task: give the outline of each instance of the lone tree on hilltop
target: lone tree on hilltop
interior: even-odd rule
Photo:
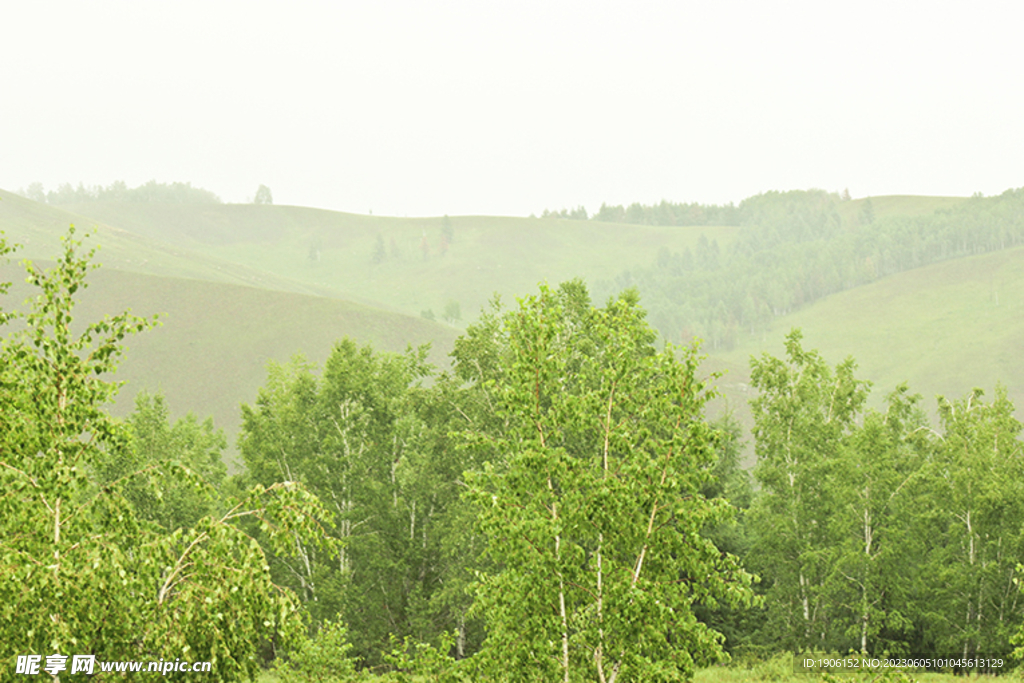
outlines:
[[[272,205],[273,203],[272,194],[270,188],[265,185],[261,184],[258,188],[254,197],[253,204]]]

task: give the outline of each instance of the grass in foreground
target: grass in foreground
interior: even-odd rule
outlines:
[[[713,667],[697,670],[692,683],[997,683],[1001,681],[1016,683],[1021,679],[1017,672],[1011,671],[1002,676],[995,676],[974,674],[956,675],[952,673],[920,672],[909,672],[902,675],[898,672],[852,675],[847,676],[794,673],[792,669],[791,656],[786,654],[783,661],[777,658],[748,667],[740,665]],[[429,683],[430,677],[407,677],[403,679],[387,674],[377,676],[368,673],[358,680],[368,683],[388,683],[402,679],[411,683]],[[265,670],[257,679],[257,683],[282,683],[282,678],[273,670]]]

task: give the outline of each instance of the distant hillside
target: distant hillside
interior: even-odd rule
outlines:
[[[990,391],[997,381],[1006,384],[1019,410],[1024,408],[1024,362],[1020,362],[1024,341],[1024,247],[950,261],[895,275],[857,289],[838,294],[778,320],[762,339],[749,340],[733,351],[716,356],[726,361],[745,363],[747,356],[763,348],[780,355],[783,351],[782,341],[787,331],[795,326],[804,329],[805,347],[818,348],[835,362],[851,354],[859,363],[862,376],[876,381],[876,390],[889,391],[900,381],[909,381],[912,389],[928,397],[931,409],[935,393],[958,396],[977,386]]]
[[[827,297],[806,308],[775,320],[769,330],[755,337],[747,337],[731,351],[713,353],[706,366],[728,371],[719,384],[730,404],[749,426],[750,421],[746,401],[754,395],[749,386],[749,358],[767,352],[782,358],[784,337],[793,327],[804,330],[804,347],[818,349],[833,366],[851,354],[858,363],[857,377],[873,381],[872,405],[880,406],[885,394],[906,380],[912,392],[923,395],[922,407],[935,419],[935,396],[961,397],[974,387],[983,388],[990,397],[997,382],[1005,385],[1020,417],[1024,417],[1024,364],[1020,361],[1024,344],[1024,246],[993,253],[953,260],[901,273],[861,287]]]
[[[96,235],[91,244],[100,246],[95,261],[108,268],[147,274],[241,284],[285,291],[309,292],[302,284],[289,281],[271,274],[195,252],[165,240],[151,239],[144,234],[115,227],[93,217],[83,216],[67,209],[46,205],[0,190],[0,231],[4,232],[8,242],[20,244],[20,248],[14,256],[18,259],[44,260],[52,258],[60,251],[60,239],[72,224],[76,226],[79,237],[89,232]]]
[[[874,199],[843,201],[838,196],[818,190],[764,193],[744,200],[739,206],[743,222],[730,246],[721,248],[714,242],[680,252],[662,251],[650,263],[633,265],[594,285],[602,294],[633,286],[645,295],[652,322],[667,339],[680,342],[695,337],[707,340],[712,350],[732,348],[745,335],[765,331],[776,319],[828,296],[873,282],[890,275],[944,261],[1024,245],[1024,188],[994,196],[944,200],[937,198],[885,197]]]
[[[631,264],[648,262],[662,249],[680,250],[696,246],[702,234],[724,246],[730,244],[738,228],[632,226],[567,220],[472,216],[427,218],[397,218],[357,215],[290,206],[229,205],[192,206],[174,205],[92,203],[67,207],[88,214],[93,220],[218,260],[231,262],[301,285],[311,292],[383,306],[415,315],[430,309],[438,316],[451,300],[459,303],[464,323],[473,319],[496,291],[508,300],[534,290],[540,281],[559,282],[578,276],[592,282]]]

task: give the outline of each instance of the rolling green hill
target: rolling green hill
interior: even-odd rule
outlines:
[[[93,217],[87,217],[62,208],[41,204],[0,190],[0,231],[4,232],[8,242],[21,245],[15,255],[17,259],[44,260],[54,258],[60,250],[60,239],[71,225],[75,225],[79,235],[94,234],[91,244],[100,246],[95,261],[107,268],[146,274],[240,284],[287,291],[309,293],[301,284],[288,281],[267,273],[191,251],[179,245],[150,238],[141,233],[113,227]]]
[[[661,246],[677,251],[695,245],[703,233],[725,247],[740,228],[732,227],[660,227],[566,220],[503,217],[401,218],[365,216],[291,206],[118,204],[97,202],[69,207],[103,223],[198,254],[268,273],[317,293],[386,307],[416,315],[429,308],[439,315],[449,300],[458,301],[464,319],[472,319],[496,291],[507,301],[535,289],[539,281],[559,282],[579,276],[591,283],[632,264],[652,261]],[[442,245],[446,220],[451,228],[451,244]],[[383,247],[383,258],[374,263],[378,240]]]

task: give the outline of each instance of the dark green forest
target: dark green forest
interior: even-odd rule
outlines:
[[[7,656],[27,652],[92,652],[99,659],[188,659],[214,662],[213,680],[244,680],[271,666],[282,680],[426,676],[433,680],[684,681],[703,665],[784,651],[889,654],[1007,655],[1024,642],[1024,607],[1017,581],[1024,545],[1022,429],[1003,388],[937,400],[938,426],[927,420],[932,406],[906,386],[887,388],[884,408],[867,409],[869,385],[852,358],[832,367],[793,330],[783,357],[752,358],[755,469],[741,469],[742,430],[728,417],[709,422],[704,409],[715,393],[696,344],[665,346],[654,326],[672,305],[725,313],[679,325],[687,337],[718,323],[723,345],[732,326],[758,326],[770,315],[853,284],[939,259],[1018,244],[1023,232],[1017,191],[970,201],[984,231],[956,211],[882,225],[867,215],[854,231],[843,231],[834,196],[816,192],[761,195],[736,208],[759,222],[726,251],[707,240],[693,253],[662,255],[652,268],[615,282],[690,293],[686,302],[652,296],[649,305],[629,286],[596,302],[582,281],[541,288],[506,309],[497,302],[456,341],[449,370],[429,366],[426,347],[392,355],[342,338],[321,368],[300,358],[272,366],[254,404],[244,406],[239,448],[245,472],[229,476],[221,461],[226,441],[212,423],[190,416],[172,422],[161,396],[141,395],[127,420],[114,420],[104,409],[117,386],[108,381],[127,338],[156,324],[123,312],[98,321],[78,321],[73,308],[93,259],[71,231],[53,269],[26,268],[38,294],[24,313],[2,303],[0,323],[9,324],[0,349],[0,634]],[[731,291],[764,292],[762,301],[732,301]]]

